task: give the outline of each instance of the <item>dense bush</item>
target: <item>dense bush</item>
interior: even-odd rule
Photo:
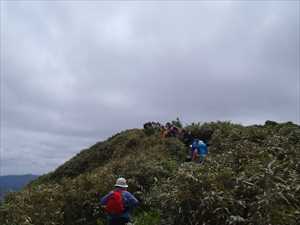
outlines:
[[[101,225],[105,224],[105,215],[99,206],[99,198],[111,190],[117,177],[123,176],[128,179],[129,189],[141,202],[140,207],[135,211],[133,224],[140,225],[195,225],[200,224],[213,225],[217,224],[278,225],[296,225],[300,218],[300,127],[292,123],[278,123],[268,120],[265,125],[246,127],[228,122],[196,123],[189,125],[184,129],[191,131],[194,136],[206,140],[209,145],[209,154],[203,165],[184,162],[188,149],[176,138],[161,138],[158,132],[147,134],[142,130],[135,129],[122,132],[83,151],[51,173],[45,175],[33,182],[21,192],[9,194],[5,201],[0,207],[0,225]]]

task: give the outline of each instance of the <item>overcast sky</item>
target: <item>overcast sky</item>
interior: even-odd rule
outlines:
[[[250,2],[242,1],[182,2],[128,1],[124,2],[82,1],[36,1],[1,1],[1,174],[22,174],[26,173],[41,174],[51,171],[81,150],[109,137],[115,133],[128,128],[142,127],[143,123],[149,121],[165,122],[179,117],[184,123],[224,120],[245,124],[259,124],[267,120],[300,122],[299,114],[300,66],[299,48],[300,6],[299,1],[260,1]]]

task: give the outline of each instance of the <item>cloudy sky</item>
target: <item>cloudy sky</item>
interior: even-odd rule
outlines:
[[[179,117],[185,123],[204,121],[229,120],[236,123],[249,124],[264,123],[265,120],[292,121],[299,124],[300,48],[299,41],[300,1],[258,1],[252,2],[242,1],[184,2],[128,1],[122,2],[88,1],[35,1],[1,1],[1,174],[20,174],[29,173],[40,174],[49,172],[81,150],[122,130],[142,126],[145,121],[156,121],[165,122]]]

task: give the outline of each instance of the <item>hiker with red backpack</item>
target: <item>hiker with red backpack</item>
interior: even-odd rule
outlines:
[[[109,225],[124,225],[130,221],[130,217],[129,213],[133,208],[137,206],[138,202],[138,201],[131,193],[126,190],[128,186],[125,178],[118,178],[115,185],[115,189],[106,195],[101,199],[101,206],[104,208],[108,215],[108,219]]]

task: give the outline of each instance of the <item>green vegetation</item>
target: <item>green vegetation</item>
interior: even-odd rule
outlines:
[[[193,135],[207,140],[209,144],[209,155],[206,161],[201,165],[185,161],[188,150],[182,142],[175,138],[162,139],[158,132],[145,133],[143,129],[133,129],[122,132],[81,152],[56,170],[39,178],[26,187],[23,191],[9,194],[0,208],[0,225],[100,225],[105,224],[105,215],[99,206],[99,198],[110,191],[117,177],[122,176],[127,178],[130,191],[141,200],[141,205],[134,213],[133,225],[193,225],[202,224],[213,225],[217,224],[228,225],[232,224],[249,225],[296,225],[300,220],[300,127],[290,122],[286,123],[278,123],[268,120],[264,125],[244,126],[228,122],[194,123],[186,127]]]

